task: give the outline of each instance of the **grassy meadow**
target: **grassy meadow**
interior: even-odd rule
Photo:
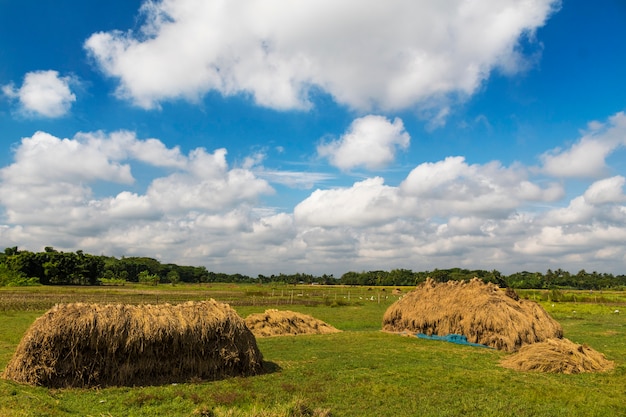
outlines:
[[[565,337],[577,343],[586,343],[617,363],[615,370],[601,374],[564,375],[516,372],[498,366],[499,361],[508,354],[499,351],[387,334],[380,331],[383,313],[398,297],[389,289],[359,287],[205,284],[201,285],[97,287],[41,287],[0,289],[0,370],[4,369],[26,329],[35,319],[56,302],[161,303],[212,298],[231,304],[242,317],[271,308],[302,312],[324,321],[343,331],[337,334],[259,338],[257,342],[267,364],[268,372],[262,375],[208,382],[200,381],[160,386],[89,389],[52,389],[26,386],[0,379],[0,416],[233,416],[314,415],[314,409],[329,410],[326,415],[343,416],[626,416],[626,294],[618,292],[593,294],[582,292],[519,292],[521,296],[537,300],[564,328]]]

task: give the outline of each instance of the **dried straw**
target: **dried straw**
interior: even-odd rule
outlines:
[[[21,383],[51,387],[73,387],[149,385],[188,381],[194,379],[218,379],[230,376],[251,375],[261,372],[262,357],[253,335],[242,320],[229,305],[210,300],[202,302],[189,302],[178,305],[103,305],[78,303],[57,305],[35,321],[28,330],[19,345],[3,376]]]
[[[281,311],[274,309],[268,309],[264,313],[252,314],[245,319],[246,324],[256,337],[263,337],[308,334],[323,334],[336,333],[341,331],[324,322],[307,315],[291,311]]]
[[[518,352],[501,361],[501,366],[516,370],[554,373],[575,374],[586,372],[604,372],[614,369],[615,363],[606,359],[604,355],[585,345],[579,345],[567,339],[549,339],[542,342],[522,347]]]
[[[544,309],[536,303],[528,300],[516,300],[493,284],[474,279],[468,282],[451,281],[444,283],[438,283],[428,278],[424,283],[389,307],[383,316],[383,330],[393,332],[410,332],[444,336],[450,334],[460,334],[466,336],[469,342],[483,344],[500,350],[516,351],[523,345],[542,341],[549,338],[560,338],[564,335],[560,324],[550,317]]]

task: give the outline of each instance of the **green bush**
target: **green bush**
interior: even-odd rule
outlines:
[[[39,278],[29,278],[25,277],[22,273],[14,271],[5,264],[0,263],[0,286],[22,286],[39,285]]]
[[[160,281],[160,277],[159,276],[155,274],[151,274],[146,270],[142,271],[138,274],[138,281],[143,284],[156,286],[159,282]]]

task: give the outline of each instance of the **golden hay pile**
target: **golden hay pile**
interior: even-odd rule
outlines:
[[[605,372],[614,368],[614,362],[607,360],[604,355],[585,345],[579,345],[567,339],[549,339],[542,342],[524,346],[516,353],[500,361],[503,367],[521,371],[530,371],[556,373],[573,374],[588,372]]]
[[[516,351],[523,345],[542,341],[551,338],[561,338],[563,334],[562,328],[540,305],[531,301],[512,298],[494,284],[487,284],[478,279],[473,279],[468,282],[451,281],[444,283],[437,283],[429,278],[422,284],[389,307],[383,316],[383,330],[393,332],[410,332],[444,336],[450,334],[460,334],[466,336],[469,342],[483,344],[500,350]]]
[[[309,334],[323,334],[336,333],[341,331],[324,322],[307,315],[291,311],[281,311],[274,309],[269,309],[263,313],[251,314],[245,319],[245,323],[256,337],[264,337],[290,335]]]
[[[256,374],[262,371],[262,357],[254,336],[245,325],[244,321],[230,306],[212,300],[201,302],[189,302],[178,305],[104,305],[80,303],[57,305],[36,320],[27,331],[5,371],[4,378],[27,384],[51,387],[130,386],[161,384],[188,381],[194,379],[218,379],[230,376],[242,376]]]

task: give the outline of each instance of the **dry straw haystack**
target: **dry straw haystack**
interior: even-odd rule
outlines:
[[[256,337],[264,337],[290,335],[309,334],[323,334],[336,333],[341,331],[324,322],[307,315],[291,311],[281,311],[274,309],[268,309],[264,313],[252,314],[245,319],[246,324]]]
[[[588,372],[601,372],[608,371],[614,368],[614,362],[607,360],[604,355],[585,345],[579,345],[567,339],[549,339],[542,342],[524,346],[516,353],[505,358],[500,364],[504,367],[521,371],[530,371],[556,373],[573,374]]]
[[[450,334],[460,334],[466,336],[469,342],[483,344],[503,351],[516,351],[523,345],[542,341],[551,338],[561,338],[563,334],[560,324],[550,317],[542,307],[533,301],[515,299],[493,284],[486,284],[477,278],[467,282],[450,281],[445,283],[437,283],[431,279],[427,280],[388,308],[383,317],[383,330],[393,332],[410,332],[444,336]]]
[[[201,302],[190,302],[178,305],[106,305],[75,303],[55,306],[35,321],[27,331],[5,371],[4,377],[22,383],[52,387],[71,387],[151,385],[187,381],[194,379],[218,379],[230,376],[242,376],[260,373],[262,365],[262,356],[257,346],[255,338],[243,321],[230,306],[212,300]]]

